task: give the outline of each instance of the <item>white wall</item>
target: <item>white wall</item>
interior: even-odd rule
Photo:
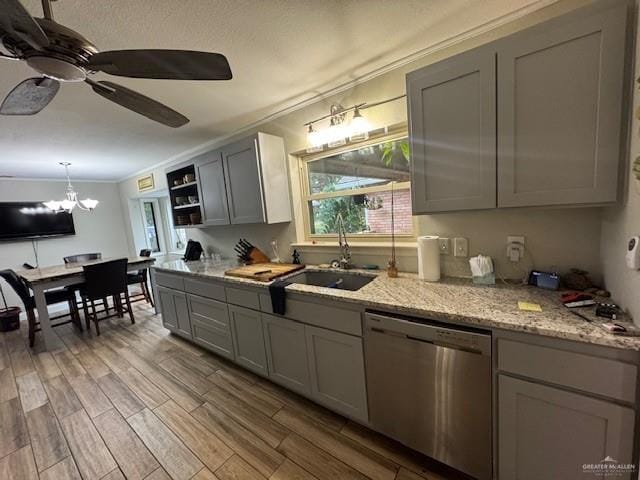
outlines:
[[[128,226],[124,224],[119,192],[116,183],[74,182],[74,186],[81,196],[89,196],[101,202],[94,212],[74,211],[73,215],[76,233],[72,236],[38,240],[38,244],[40,266],[62,264],[64,256],[81,253],[100,252],[106,257],[127,256],[128,252],[126,237]],[[0,183],[0,202],[9,201],[43,201],[62,198],[66,183],[58,181],[38,181],[3,179]],[[31,240],[10,242],[0,242],[0,269],[22,269],[22,264],[26,262],[35,265],[35,260]],[[8,286],[3,283],[5,294],[13,305],[20,305],[19,301]]]
[[[633,160],[640,155],[640,121],[635,113],[640,107],[640,93],[634,81],[633,108],[633,117],[630,132],[631,138],[625,182],[626,190],[623,202],[619,206],[605,210],[603,214],[601,236],[601,253],[606,287],[613,292],[615,301],[628,310],[635,319],[636,323],[640,325],[640,271],[634,271],[627,268],[625,264],[625,256],[628,239],[632,236],[640,235],[640,181],[635,180],[631,172]],[[635,79],[640,76],[640,36],[636,35]]]
[[[521,270],[512,268],[506,260],[506,236],[512,234],[525,235],[528,249],[535,260],[535,267],[565,271],[572,267],[588,269],[595,279],[601,279],[600,250],[600,209],[592,208],[541,210],[498,210],[456,214],[443,214],[418,217],[418,235],[435,234],[448,237],[463,236],[469,238],[470,254],[484,253],[494,257],[502,274],[508,277],[521,277]],[[373,102],[404,93],[406,73],[561,14],[584,4],[582,0],[563,0],[531,15],[442,49],[436,49],[429,55],[315,103],[241,133],[236,138],[259,130],[284,137],[287,152],[299,151],[306,147],[305,122],[326,114],[332,102],[350,105],[361,102]],[[229,257],[234,257],[233,246],[239,237],[244,237],[270,253],[269,243],[272,238],[278,239],[282,258],[289,258],[291,250],[288,245],[301,239],[301,231],[293,223],[284,225],[215,227],[190,231],[190,236],[203,242],[203,247],[216,250]],[[374,126],[391,125],[407,121],[406,105],[402,100],[365,111],[367,118]],[[360,250],[354,251],[354,262],[385,265],[389,257],[388,249],[377,249],[364,253]],[[449,275],[469,275],[467,260],[449,258],[444,261],[443,272]],[[312,264],[336,258],[336,251],[318,250],[312,253],[305,249],[302,260]],[[120,187],[124,203],[137,196],[135,177],[121,182]],[[403,249],[399,264],[402,270],[416,270],[416,257]],[[153,170],[158,191],[166,188],[165,165]],[[218,141],[184,154],[179,160],[185,160],[203,151],[210,150],[228,140]],[[293,192],[298,191],[298,176],[294,173],[291,177]],[[129,244],[134,245],[133,234],[130,233]],[[524,262],[519,268],[526,268],[532,266]],[[293,202],[301,201],[294,196]]]

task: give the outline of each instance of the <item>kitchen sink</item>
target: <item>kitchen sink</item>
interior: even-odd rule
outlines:
[[[292,283],[303,284],[338,289],[352,291],[356,291],[363,287],[374,280],[375,276],[362,275],[353,273],[328,271],[304,271],[286,279],[286,280]]]

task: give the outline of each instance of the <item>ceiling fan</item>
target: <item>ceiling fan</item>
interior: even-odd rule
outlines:
[[[0,58],[24,61],[43,76],[24,80],[10,92],[0,107],[0,115],[32,115],[39,112],[48,105],[58,92],[61,82],[85,82],[99,95],[130,110],[170,127],[177,128],[189,122],[188,118],[168,107],[148,97],[110,81],[93,81],[90,75],[100,72],[118,76],[137,78],[179,80],[228,80],[233,77],[227,58],[223,54],[181,50],[120,50],[101,52],[89,41],[78,33],[54,21],[50,0],[42,0],[44,18],[33,18],[18,0],[0,0],[0,42],[9,54],[0,53]]]

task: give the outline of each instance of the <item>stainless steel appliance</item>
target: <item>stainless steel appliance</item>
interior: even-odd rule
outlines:
[[[375,429],[418,451],[479,479],[490,479],[492,471],[491,398],[491,336],[487,333],[441,326],[416,319],[367,313],[365,317],[365,352],[370,420]]]

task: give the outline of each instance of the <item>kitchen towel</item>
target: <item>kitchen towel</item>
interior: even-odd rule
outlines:
[[[440,277],[440,264],[439,241],[439,236],[422,236],[417,238],[418,248],[418,264],[419,280],[432,281],[432,282],[439,281]]]
[[[285,287],[292,283],[282,280],[277,280],[270,285],[269,288],[273,313],[275,314],[284,315],[286,310],[286,294]]]

